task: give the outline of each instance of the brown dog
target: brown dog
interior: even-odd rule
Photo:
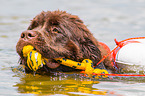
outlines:
[[[23,56],[22,50],[24,46],[28,45],[32,45],[41,55],[49,60],[49,62],[46,62],[46,64],[45,68],[41,68],[41,71],[47,71],[45,72],[52,71],[74,71],[74,69],[60,64],[53,59],[54,58],[62,57],[65,58],[77,61],[81,61],[84,59],[90,59],[94,62],[94,67],[97,62],[101,60],[102,56],[106,53],[102,46],[99,45],[97,40],[95,39],[91,33],[83,23],[83,21],[77,16],[69,14],[64,11],[58,11],[60,10],[56,11],[52,11],[42,12],[33,19],[30,25],[27,30],[21,33],[21,36],[17,44],[16,49],[20,57],[21,63],[22,64],[26,65],[26,71],[30,71],[28,67],[27,68],[26,60]],[[101,68],[105,68],[113,70],[113,68],[110,64],[110,63],[109,59],[107,59],[96,67]]]

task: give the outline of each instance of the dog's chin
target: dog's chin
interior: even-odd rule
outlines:
[[[48,67],[54,69],[60,66],[60,64],[55,61],[51,59],[47,59],[49,60],[45,60],[45,62],[47,66]]]

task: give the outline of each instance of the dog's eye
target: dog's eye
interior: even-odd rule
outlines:
[[[55,28],[54,27],[53,32],[57,32],[59,31]]]
[[[57,28],[54,28],[53,31],[55,33],[61,33],[60,30],[59,32]]]

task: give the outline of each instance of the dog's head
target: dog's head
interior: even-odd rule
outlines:
[[[23,57],[22,48],[27,45],[32,45],[43,57],[47,58],[50,62],[46,64],[49,68],[56,68],[61,65],[55,61],[54,58],[62,57],[77,61],[81,61],[83,59],[91,59],[94,63],[95,65],[101,58],[101,53],[97,46],[97,42],[96,40],[87,28],[83,23],[84,22],[78,18],[80,17],[73,15],[69,14],[64,11],[58,11],[52,11],[42,12],[33,19],[30,25],[27,30],[21,33],[21,36],[17,44],[16,48],[17,52],[20,56],[22,63],[26,64],[26,58]]]

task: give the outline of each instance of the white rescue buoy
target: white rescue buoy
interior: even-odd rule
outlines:
[[[128,44],[124,46],[119,50],[117,54],[116,61],[117,62],[130,65],[145,65],[145,44],[139,43],[131,43],[129,44]]]
[[[119,50],[117,50],[115,59],[117,60],[115,62],[120,64],[133,65],[139,65],[143,66],[141,65],[145,66],[145,39],[131,39],[127,40],[123,40],[125,41],[123,43],[122,41]],[[119,43],[121,42],[116,42]]]

